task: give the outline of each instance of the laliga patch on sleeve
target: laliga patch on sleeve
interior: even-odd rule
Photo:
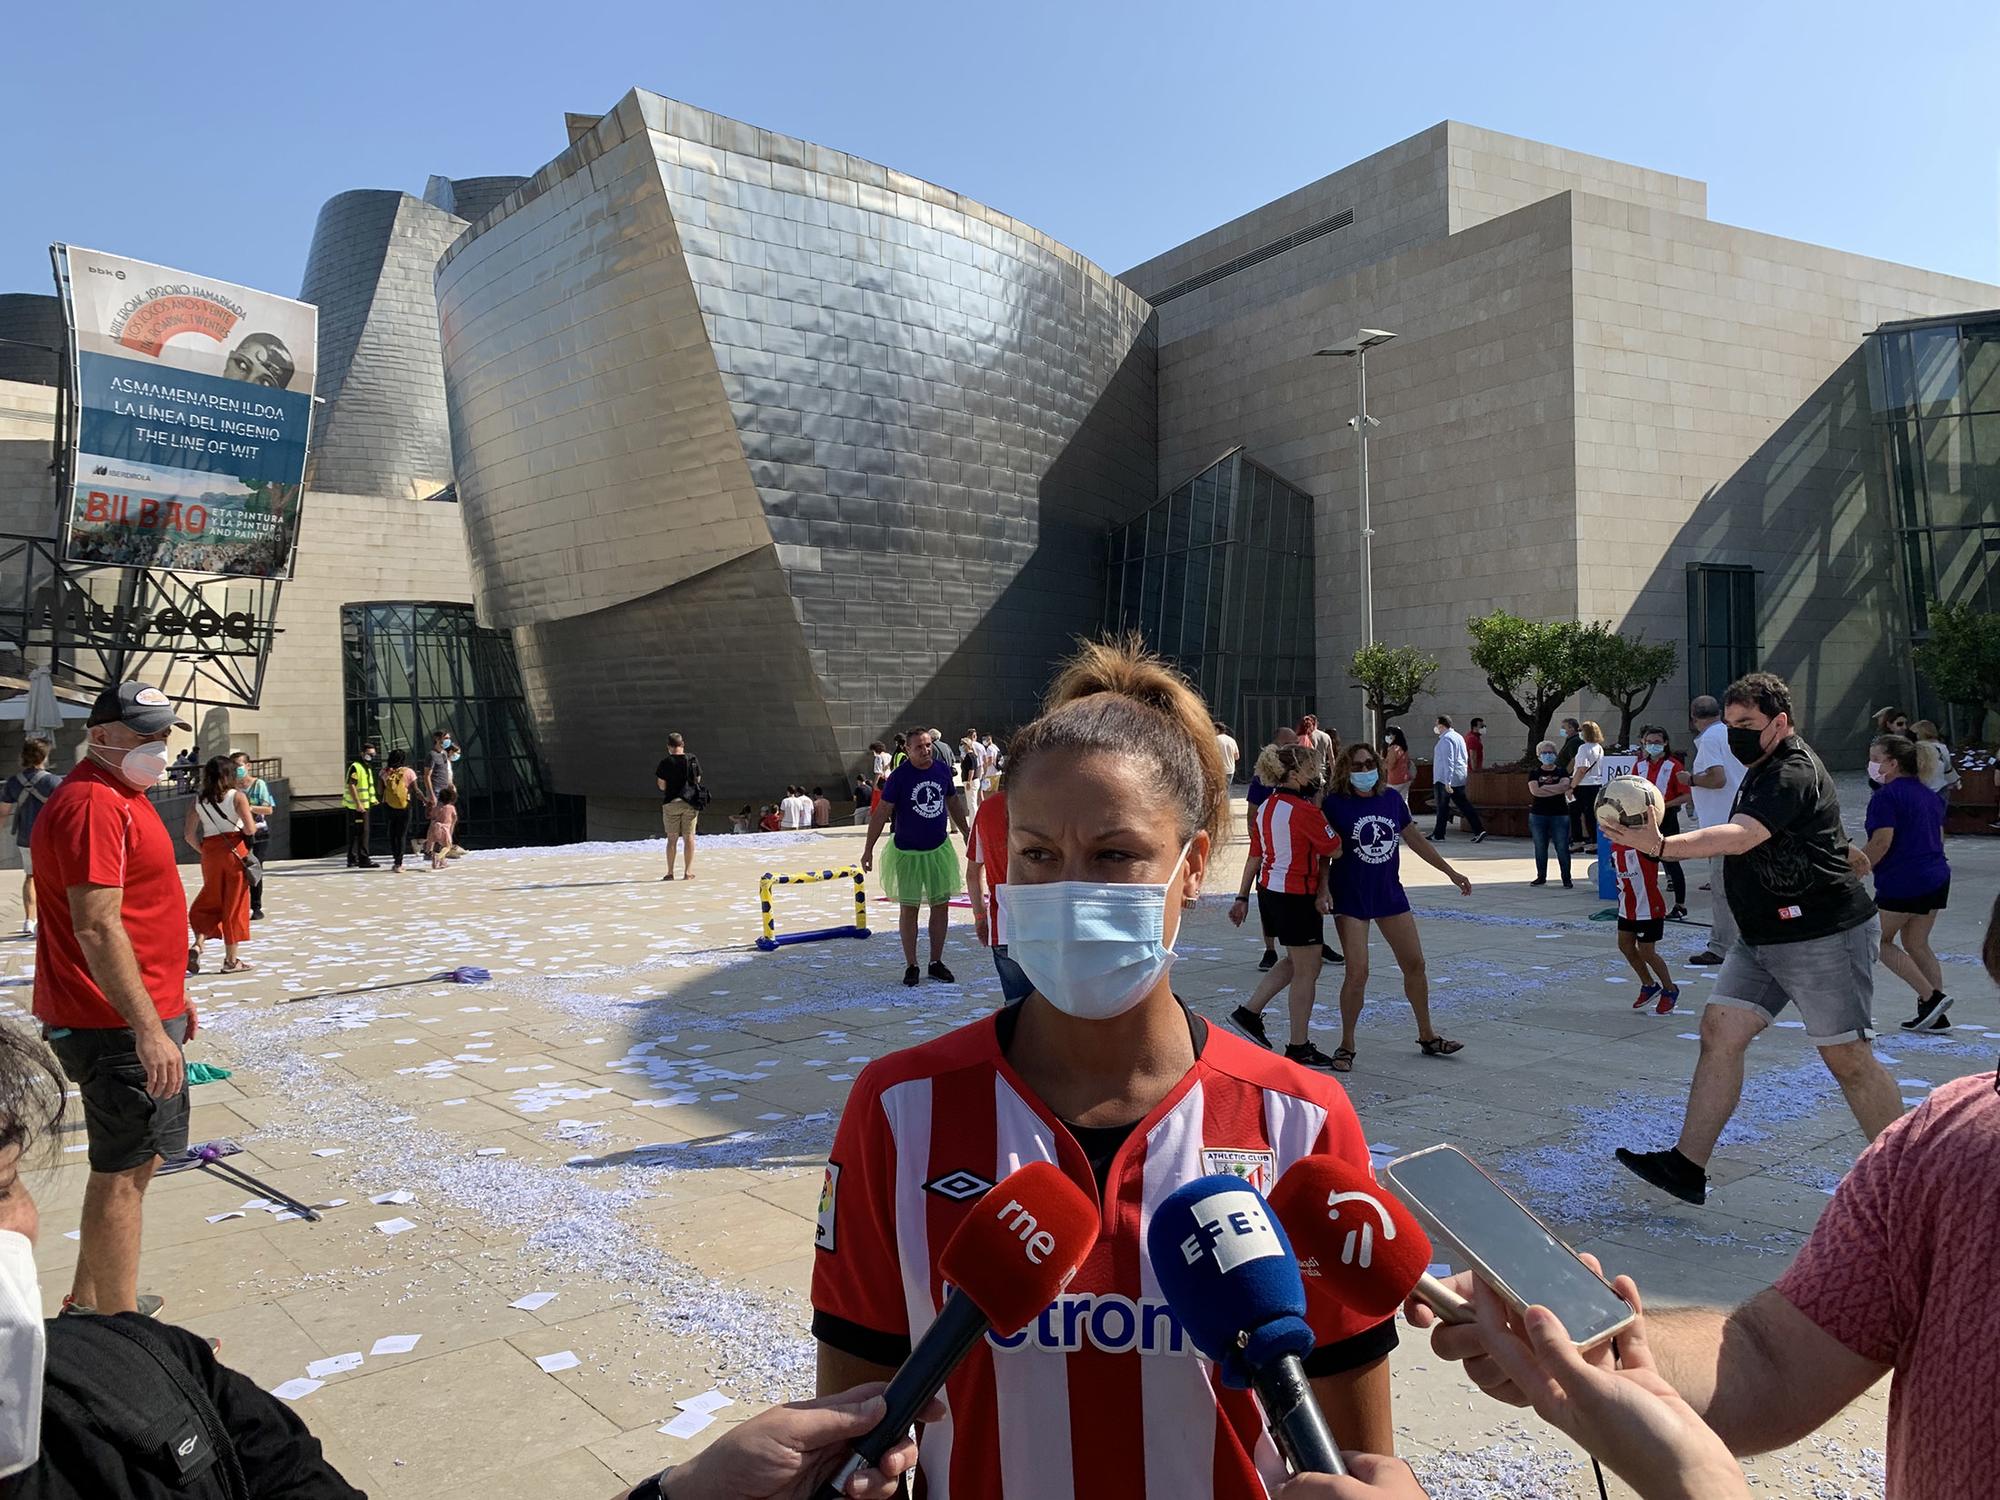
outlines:
[[[828,1162],[818,1208],[815,1247],[833,1254],[836,1249],[836,1229],[837,1189],[842,1167],[838,1163]]]
[[[1199,1257],[1198,1241],[1205,1241],[1212,1250],[1219,1270],[1225,1274],[1248,1262],[1264,1258],[1283,1257],[1284,1249],[1267,1218],[1264,1203],[1254,1191],[1244,1190],[1213,1194],[1191,1205],[1198,1230],[1190,1239],[1191,1261]]]
[[[1802,908],[1797,905],[1788,905],[1778,909],[1777,914],[1781,920],[1792,920],[1800,918],[1803,914]]]
[[[1224,1148],[1209,1148],[1202,1151],[1203,1175],[1225,1174],[1239,1177],[1263,1194],[1269,1194],[1276,1178],[1276,1152],[1271,1150]]]

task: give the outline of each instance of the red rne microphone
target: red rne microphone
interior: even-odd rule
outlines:
[[[907,1434],[917,1416],[980,1338],[990,1331],[1011,1336],[1035,1320],[1066,1287],[1094,1245],[1101,1223],[1093,1201],[1053,1163],[1034,1162],[1014,1172],[983,1195],[953,1232],[938,1260],[939,1275],[949,1288],[944,1304],[883,1393],[888,1409],[882,1420],[853,1446],[853,1454],[832,1479],[823,1494],[840,1497],[853,1474],[880,1459]]]
[[[1299,1158],[1283,1175],[1267,1199],[1294,1245],[1309,1300],[1323,1316],[1328,1302],[1369,1317],[1391,1317],[1412,1294],[1449,1323],[1474,1322],[1471,1305],[1428,1273],[1433,1248],[1423,1228],[1402,1202],[1379,1186],[1369,1171],[1332,1155]]]

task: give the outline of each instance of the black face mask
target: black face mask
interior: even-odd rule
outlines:
[[[1728,745],[1733,755],[1746,766],[1753,765],[1764,757],[1765,753],[1761,743],[1762,729],[1734,726],[1729,726],[1727,730]]]
[[[1298,790],[1299,795],[1308,800],[1316,799],[1323,793],[1325,786],[1324,780],[1320,778],[1314,778],[1301,786]]]

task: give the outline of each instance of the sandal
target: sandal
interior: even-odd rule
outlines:
[[[240,958],[225,960],[220,972],[225,974],[246,971],[254,967],[251,963]]]
[[[1462,1050],[1464,1043],[1446,1038],[1441,1035],[1436,1035],[1427,1040],[1419,1038],[1417,1043],[1424,1055],[1431,1057],[1442,1057],[1454,1054]]]
[[[1343,1047],[1337,1047],[1333,1055],[1331,1070],[1338,1073],[1350,1073],[1357,1055],[1354,1049]]]

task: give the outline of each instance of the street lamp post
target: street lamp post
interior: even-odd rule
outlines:
[[[1364,645],[1375,644],[1372,579],[1372,541],[1368,457],[1368,430],[1381,424],[1367,412],[1366,375],[1366,352],[1395,338],[1397,334],[1385,330],[1364,328],[1351,338],[1315,351],[1316,356],[1354,358],[1357,369],[1357,411],[1347,423],[1358,436],[1359,485],[1360,599]],[[1381,727],[1369,705],[1364,687],[1362,721],[1370,746],[1379,746]]]

